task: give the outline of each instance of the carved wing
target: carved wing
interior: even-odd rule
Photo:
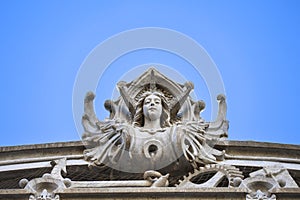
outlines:
[[[207,123],[189,122],[182,126],[181,128],[182,132],[181,133],[180,141],[182,150],[185,157],[189,162],[194,163],[207,164],[212,163],[216,163],[217,161],[222,159],[224,152],[218,150],[213,148],[213,144],[215,143],[216,138],[208,137],[206,134],[205,129],[206,129],[208,125]]]
[[[224,95],[218,95],[217,99],[219,102],[219,109],[218,113],[217,118],[214,122],[205,122],[199,118],[199,111],[205,106],[202,102],[198,102],[194,106],[194,116],[191,121],[184,123],[181,127],[181,134],[180,140],[183,153],[187,160],[192,163],[196,163],[205,164],[215,163],[220,160],[223,160],[225,152],[215,149],[214,146],[218,141],[227,137],[228,126],[228,122],[226,119],[226,115],[227,107]]]
[[[228,134],[229,122],[226,118],[227,108],[226,99],[225,95],[221,94],[220,93],[217,97],[217,101],[219,102],[218,114],[216,119],[214,122],[210,122],[209,125],[206,130],[207,136],[208,134],[211,138],[212,137],[223,139],[228,137]]]
[[[82,118],[82,122],[84,129],[84,133],[82,137],[84,143],[90,147],[84,151],[85,159],[91,161],[92,165],[99,165],[104,164],[108,160],[114,164],[122,155],[125,149],[128,149],[130,141],[127,127],[123,124],[119,123],[115,120],[99,121],[96,116],[94,110],[93,101],[95,96],[92,92],[88,92],[86,96],[84,102],[84,114]]]

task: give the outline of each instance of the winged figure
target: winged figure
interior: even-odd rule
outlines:
[[[226,119],[226,104],[224,95],[219,95],[217,99],[219,102],[219,112],[216,121],[212,122],[206,122],[200,117],[200,113],[205,107],[205,103],[202,101],[195,102],[191,99],[190,94],[194,87],[192,83],[188,82],[183,85],[173,82],[155,69],[151,68],[134,81],[129,83],[121,82],[117,85],[121,95],[117,101],[107,100],[104,106],[110,113],[109,118],[102,121],[98,120],[94,111],[93,101],[95,96],[92,92],[87,93],[85,100],[85,108],[82,123],[85,131],[82,137],[87,147],[84,153],[85,159],[89,161],[91,165],[107,165],[119,170],[131,172],[143,172],[150,169],[159,169],[167,166],[177,161],[182,157],[194,167],[211,163],[215,163],[223,159],[224,152],[214,148],[214,144],[218,140],[227,138],[228,123]]]

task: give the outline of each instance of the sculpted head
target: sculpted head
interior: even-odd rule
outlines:
[[[143,127],[149,125],[154,127],[152,128],[161,128],[170,126],[170,117],[168,105],[165,97],[162,93],[158,92],[145,92],[138,101],[136,113],[135,113],[133,122],[135,126]]]
[[[143,112],[144,118],[148,119],[146,120],[154,121],[160,118],[162,113],[162,105],[160,97],[154,94],[151,94],[145,98],[143,104]]]

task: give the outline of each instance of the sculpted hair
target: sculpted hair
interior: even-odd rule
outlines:
[[[142,94],[141,97],[137,103],[137,107],[136,112],[133,119],[133,124],[134,126],[143,127],[144,125],[144,120],[143,107],[144,101],[146,97],[152,94],[157,96],[161,99],[162,107],[162,113],[160,119],[160,124],[162,128],[165,127],[169,127],[171,126],[170,119],[170,113],[166,98],[165,97],[162,93],[158,92],[149,92],[149,91]]]

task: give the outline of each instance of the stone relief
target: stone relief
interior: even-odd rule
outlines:
[[[272,195],[269,193],[265,194],[267,193],[260,191],[262,190],[257,190],[256,192],[252,193],[246,195],[246,200],[276,200],[276,196],[274,194]]]
[[[208,188],[215,187],[244,188],[248,193],[245,198],[248,200],[252,199],[259,200],[276,200],[276,195],[273,193],[275,189],[282,188],[298,188],[297,184],[290,175],[288,171],[280,165],[268,166],[253,172],[245,179],[243,173],[235,166],[215,164],[206,164],[206,165],[197,169],[182,178],[174,187],[185,188]],[[40,178],[36,178],[29,181],[26,178],[19,181],[19,186],[32,193],[28,200],[59,200],[60,198],[59,193],[68,188],[96,188],[119,187],[149,187],[153,188],[160,187],[169,187],[169,174],[163,175],[159,171],[150,170],[146,171],[143,176],[144,180],[128,180],[106,181],[73,181],[67,178],[63,178],[62,173],[63,171],[66,175],[66,158],[54,161],[51,161],[53,168],[50,174],[46,173]]]
[[[92,165],[107,165],[119,170],[133,172],[143,172],[147,170],[160,169],[172,163],[182,156],[194,167],[201,165],[216,163],[224,158],[224,152],[214,148],[214,144],[218,140],[227,138],[228,122],[226,119],[226,104],[224,95],[219,95],[217,99],[219,102],[219,113],[216,122],[206,122],[200,117],[200,112],[204,109],[205,105],[203,101],[192,101],[190,94],[194,87],[191,82],[187,82],[183,85],[174,82],[163,75],[153,68],[151,68],[135,80],[129,83],[119,82],[118,86],[121,96],[116,101],[108,100],[105,103],[105,108],[110,112],[110,116],[103,121],[99,121],[95,114],[93,106],[94,93],[87,93],[85,100],[85,112],[83,116],[82,123],[85,131],[82,137],[84,142],[88,147],[84,152],[85,158]]]
[[[272,193],[274,189],[279,188],[298,188],[297,184],[296,183],[290,175],[287,169],[283,168],[282,166],[277,164],[278,165],[269,166],[259,170],[250,173],[248,178],[244,179],[241,183],[239,187],[241,188],[245,188],[247,189],[249,193],[246,197],[246,199],[267,199],[269,200],[276,199],[276,196]]]
[[[70,187],[71,185],[71,180],[67,178],[63,178],[61,173],[67,173],[66,168],[66,158],[63,158],[63,159],[51,161],[51,166],[52,164],[53,168],[50,174],[48,173],[44,174],[41,178],[36,178],[29,181],[27,179],[23,179],[19,181],[19,186],[32,193],[32,195],[30,195],[29,200],[58,200],[60,199],[59,195],[55,194],[66,188]]]
[[[177,187],[194,188],[216,187],[220,184],[223,179],[226,178],[228,183],[228,187],[235,187],[239,185],[244,177],[241,171],[237,168],[233,166],[225,165],[209,164],[202,167],[198,168],[200,169],[195,169],[193,173],[189,173],[189,175],[183,177],[183,180],[179,180],[179,185],[178,183]],[[198,175],[200,177],[207,173],[208,176],[208,173],[212,174],[211,178],[205,182],[201,183],[197,183],[197,179]]]
[[[251,199],[264,200],[276,200],[274,191],[279,188],[299,188],[287,169],[278,163],[253,171],[245,176],[238,166],[226,165],[221,162],[226,158],[224,150],[217,149],[213,146],[217,140],[223,140],[227,139],[228,123],[226,116],[227,109],[224,95],[219,95],[217,99],[219,103],[219,110],[217,118],[214,122],[206,122],[199,113],[205,108],[205,103],[201,101],[194,101],[189,97],[194,85],[189,81],[183,85],[172,81],[154,69],[151,68],[131,83],[120,82],[118,86],[121,96],[115,101],[107,100],[104,106],[110,113],[109,117],[102,122],[97,119],[93,106],[94,94],[89,92],[84,101],[84,112],[82,123],[85,131],[82,137],[86,147],[83,153],[85,159],[94,171],[104,166],[117,171],[143,174],[143,180],[111,180],[75,181],[62,177],[66,172],[67,163],[65,158],[51,161],[52,168],[51,173],[46,173],[40,178],[36,178],[31,180],[23,179],[18,182],[20,186],[31,193],[28,200],[60,200],[59,192],[69,188],[96,188],[119,187],[170,187],[170,178],[178,168],[185,176],[172,178],[177,182],[171,186],[182,188],[208,188],[217,187],[240,188],[248,192],[245,196],[246,200]],[[162,173],[160,169],[167,169],[167,173]]]

